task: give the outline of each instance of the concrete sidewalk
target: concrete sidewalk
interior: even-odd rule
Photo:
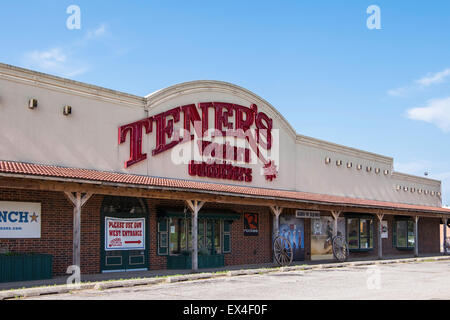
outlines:
[[[409,257],[405,256],[401,257],[387,257],[382,260],[352,259],[346,262],[341,263],[334,260],[310,261],[302,261],[294,263],[290,266],[286,267],[280,267],[272,263],[248,265],[229,266],[220,268],[208,269],[202,269],[195,273],[190,270],[157,270],[128,272],[108,273],[88,275],[82,275],[80,285],[66,285],[69,275],[46,280],[8,283],[0,283],[0,300],[5,299],[51,294],[65,293],[77,290],[97,289],[102,290],[112,288],[157,284],[165,282],[171,283],[174,282],[195,280],[244,275],[259,274],[274,272],[283,272],[301,270],[310,270],[326,268],[337,268],[381,264],[423,262],[445,260],[450,260],[450,256],[437,255],[431,256],[424,255],[419,258]]]

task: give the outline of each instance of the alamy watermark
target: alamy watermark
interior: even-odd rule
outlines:
[[[70,30],[77,30],[81,29],[81,10],[79,6],[77,5],[71,5],[67,7],[66,12],[66,13],[70,15],[67,19],[66,22],[66,27]]]
[[[368,276],[366,280],[367,288],[370,290],[380,290],[381,288],[381,272],[380,268],[376,265],[372,265],[374,266],[368,266],[366,272]]]
[[[66,272],[67,274],[71,274],[68,278],[66,282],[67,286],[72,287],[70,288],[78,289],[80,288],[81,280],[81,273],[80,266],[76,265],[72,265],[68,267]]]
[[[377,5],[371,5],[367,8],[366,13],[371,15],[367,18],[366,24],[368,29],[371,30],[377,29],[377,30],[381,29],[381,10],[379,6]]]

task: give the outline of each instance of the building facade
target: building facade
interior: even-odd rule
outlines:
[[[53,274],[64,274],[70,265],[79,265],[83,274],[129,270],[198,268],[271,262],[273,258],[273,237],[278,234],[287,238],[293,248],[295,261],[331,259],[331,238],[343,234],[349,245],[351,257],[381,257],[389,255],[440,254],[440,226],[448,221],[450,210],[442,207],[440,181],[394,172],[392,158],[299,135],[272,105],[257,95],[236,85],[217,81],[197,81],[180,84],[140,97],[7,65],[0,64],[0,132],[2,139],[0,146],[0,248],[6,252],[45,253],[53,255]]]

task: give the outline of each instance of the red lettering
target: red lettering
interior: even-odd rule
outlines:
[[[204,163],[206,162],[196,163],[193,159],[189,164],[189,174],[192,176],[206,177],[220,179],[221,179],[250,182],[252,181],[252,169],[248,168],[240,167],[225,163],[220,164],[214,163]]]
[[[202,111],[202,137],[204,136],[205,132],[207,132],[209,128],[209,108],[211,108],[214,106],[212,102],[207,102],[205,103],[199,103],[199,106]]]
[[[130,156],[129,160],[125,164],[125,168],[131,167],[130,166],[146,159],[147,155],[144,153],[142,153],[142,130],[144,126],[147,135],[152,131],[152,126],[153,118],[151,117],[126,125],[119,128],[119,144],[125,143],[127,134],[130,133]]]
[[[257,115],[255,123],[257,128],[257,143],[263,146],[266,150],[270,150],[272,145],[272,138],[271,131],[273,127],[272,119],[269,118],[265,113],[261,112]],[[266,141],[265,143],[260,141],[260,132],[264,136]]]
[[[181,107],[182,110],[184,115],[184,130],[190,133],[191,131],[191,126],[190,128],[191,123],[193,124],[195,129],[195,122],[197,122],[201,121],[201,119],[195,104],[189,104],[191,105],[186,105]],[[191,140],[195,137],[192,134],[190,138]]]
[[[183,126],[187,133],[191,133],[193,127],[198,136],[202,139],[209,127],[209,109],[214,107],[215,129],[225,136],[233,136],[246,139],[250,143],[250,147],[264,164],[266,163],[259,150],[260,146],[270,151],[272,144],[272,136],[273,120],[264,113],[258,111],[257,104],[252,104],[249,108],[241,105],[223,102],[202,102],[197,105],[193,104],[184,105],[136,122],[119,127],[119,144],[125,143],[129,134],[130,152],[130,159],[124,163],[126,168],[146,159],[148,155],[142,150],[143,138],[143,129],[147,135],[152,132],[153,122],[156,122],[156,145],[152,152],[154,156],[175,146],[179,143],[192,140],[193,135],[187,135],[181,139],[179,133],[173,125],[180,121],[180,112],[184,114]],[[205,141],[199,141],[199,147],[203,155],[226,160],[250,162],[250,149],[224,144],[213,143]],[[189,174],[201,176],[224,176],[241,181],[251,181],[251,174],[245,170],[234,174],[232,168],[225,166],[217,166],[214,170],[206,168],[205,164],[201,163],[197,166],[189,165]],[[255,136],[249,131],[254,124],[256,128]],[[201,109],[201,114],[197,108]],[[229,120],[233,118],[234,122]]]
[[[179,137],[175,137],[170,143],[166,143],[166,138],[171,139],[174,132],[174,123],[179,122],[180,118],[180,107],[178,107],[165,112],[154,116],[154,120],[156,121],[156,148],[152,151],[152,155],[154,156],[173,147],[179,143]],[[174,118],[167,121],[168,117]]]
[[[255,111],[250,108],[238,105],[234,105],[235,113],[235,129],[238,130],[243,130],[244,132],[250,129],[250,128],[254,122],[255,118]],[[257,105],[251,105],[253,106],[251,107],[255,106]],[[244,113],[245,115],[245,120],[244,117]]]
[[[233,124],[228,121],[229,117],[233,116],[234,108],[233,104],[228,103],[214,102],[215,114],[215,129],[218,130],[222,132],[223,136],[226,136],[226,131],[223,130],[225,129],[233,129]],[[225,109],[226,111],[223,110]]]

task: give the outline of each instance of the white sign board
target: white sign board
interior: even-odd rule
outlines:
[[[382,221],[382,228],[381,237],[382,239],[385,238],[387,239],[388,237],[388,221]]]
[[[17,202],[10,202],[0,201],[0,239],[14,239],[37,238],[41,237],[41,203]]]
[[[310,211],[300,210],[296,210],[296,218],[320,218],[320,211]]]
[[[105,217],[105,251],[120,250],[145,250],[145,218],[127,219]]]

